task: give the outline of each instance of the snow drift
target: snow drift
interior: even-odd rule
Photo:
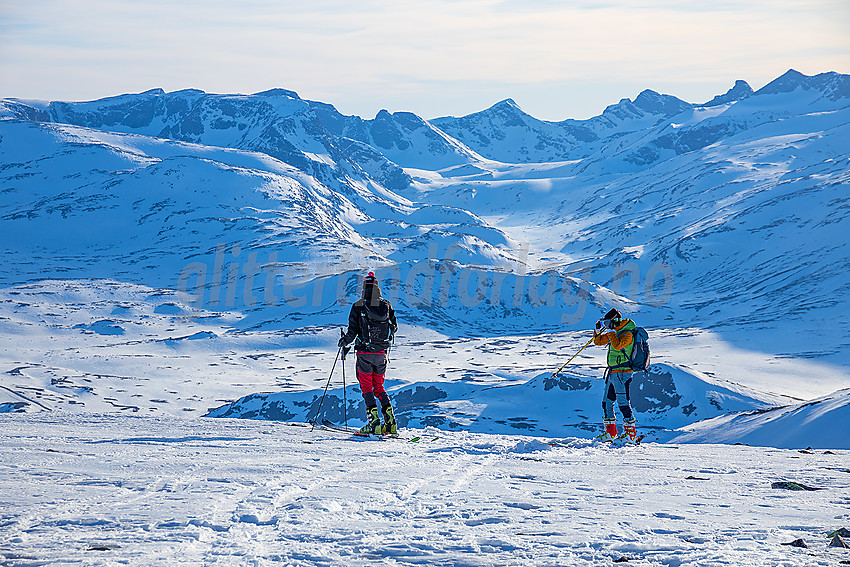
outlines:
[[[850,402],[850,390],[845,389],[833,394],[802,403],[775,408],[731,413],[683,427],[683,433],[672,438],[672,442],[705,443],[741,443],[750,445],[785,448],[798,448],[808,446],[814,448],[850,448]]]

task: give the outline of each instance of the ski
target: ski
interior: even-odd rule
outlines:
[[[633,439],[630,438],[626,435],[622,435],[612,440],[602,442],[607,443],[612,446],[621,447],[631,445],[639,446],[641,442],[644,438],[646,436],[642,434]]]
[[[622,447],[632,445],[640,445],[646,435],[640,434],[633,441],[626,436],[621,436],[614,439],[607,440],[597,436],[591,439],[603,444],[614,447]],[[554,440],[547,441],[545,443],[553,447],[573,448],[573,445]]]
[[[358,437],[378,439],[395,439],[399,438],[398,435],[383,435],[371,434],[363,432],[358,429],[348,427],[336,424],[326,419],[323,419],[320,425],[323,428],[333,431],[350,434]]]
[[[371,434],[363,432],[358,429],[342,426],[325,419],[320,423],[314,423],[314,425],[327,430],[350,434],[359,437],[367,439],[386,440],[400,440],[413,443],[421,441],[421,436],[416,436],[411,438],[407,437],[402,437],[397,434]],[[439,437],[434,437],[431,441],[436,441]]]

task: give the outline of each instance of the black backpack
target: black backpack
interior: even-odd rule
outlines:
[[[632,369],[638,371],[646,371],[650,364],[650,351],[648,343],[648,333],[643,327],[636,327],[633,332],[634,344],[629,364]]]
[[[392,328],[389,317],[390,309],[388,302],[381,300],[377,305],[373,305],[368,301],[364,301],[361,322],[361,334],[360,341],[370,350],[377,350],[389,348],[392,337]]]

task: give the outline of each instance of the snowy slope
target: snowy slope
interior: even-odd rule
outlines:
[[[511,261],[509,242],[501,232],[468,213],[452,207],[413,203],[371,183],[348,180],[344,190],[333,190],[306,173],[264,154],[60,125],[5,120],[0,123],[0,146],[6,161],[0,179],[6,188],[0,208],[5,228],[2,237],[6,264],[17,268],[0,273],[5,284],[60,277],[116,278],[149,285],[176,288],[183,269],[195,260],[208,263],[211,272],[218,253],[241,265],[253,257],[260,267],[270,263],[282,269],[295,265],[324,265],[320,272],[314,268],[312,276],[342,273],[361,264],[373,267],[419,260],[405,251],[426,250],[435,242],[444,250],[455,242],[459,259],[482,264]],[[247,271],[243,264],[237,273],[241,291]],[[256,288],[265,287],[257,276]]]
[[[847,310],[847,237],[850,227],[846,204],[850,173],[850,100],[837,85],[846,84],[846,76],[833,76],[822,92],[814,88],[817,77],[786,93],[781,80],[734,104],[691,109],[644,133],[639,141],[624,137],[621,146],[611,147],[579,161],[543,164],[486,166],[439,178],[416,178],[417,198],[459,205],[506,231],[514,240],[530,243],[529,264],[568,271],[591,267],[591,280],[635,301],[619,305],[647,325],[693,325],[718,331],[738,345],[772,354],[813,357],[843,366],[842,347],[850,343],[850,336],[844,326],[832,323],[835,314]],[[663,261],[672,273],[672,294],[663,311],[650,304],[660,290],[645,279]],[[621,266],[638,275],[613,281]],[[652,159],[638,163],[628,156],[652,153]],[[686,141],[699,138],[710,144],[696,149]],[[702,130],[722,132],[717,137],[700,138]]]
[[[0,366],[5,369],[0,386],[0,410],[7,412],[86,411],[147,415],[200,416],[219,406],[212,414],[303,421],[318,416],[318,400],[330,377],[331,381],[322,416],[343,421],[342,367],[338,363],[331,377],[339,327],[311,327],[273,332],[250,329],[250,317],[198,309],[183,294],[117,282],[65,281],[18,286],[0,294]],[[400,419],[408,426],[434,425],[442,428],[547,435],[593,436],[599,429],[604,349],[587,348],[557,380],[549,380],[551,373],[586,341],[586,333],[469,338],[452,338],[402,322],[387,374]],[[824,371],[811,362],[795,362],[780,380],[775,362],[745,351],[733,352],[711,335],[683,329],[668,336],[651,332],[658,363],[650,377],[637,377],[633,387],[634,407],[643,431],[675,428],[728,411],[786,405],[796,400],[773,392],[791,392],[799,397],[832,391],[842,383],[842,375],[822,375],[822,381],[795,388],[795,377]],[[352,425],[363,422],[362,399],[353,384],[353,361],[347,360],[347,416]],[[811,430],[808,445],[839,443],[830,429]],[[680,359],[701,361],[698,371],[677,365]],[[718,377],[730,375],[734,383]],[[741,384],[754,384],[758,391]]]
[[[816,448],[835,446],[849,446],[847,432],[850,428],[850,390],[845,389],[833,394],[802,403],[765,410],[735,413],[700,422],[683,428],[687,432],[673,438],[673,442],[710,442],[714,443],[735,442],[753,445],[786,448],[799,447],[807,444]]]
[[[598,434],[600,418],[597,410],[604,387],[601,377],[564,372],[555,377],[549,372],[524,383],[505,385],[478,383],[474,380],[449,383],[417,381],[413,384],[398,385],[393,383],[387,385],[400,427],[437,427],[441,429],[497,433],[589,437]],[[742,388],[708,382],[682,370],[662,364],[653,366],[648,373],[634,378],[631,400],[643,430],[671,430],[706,418],[744,409],[767,409],[780,400]],[[357,387],[352,384],[344,394],[340,388],[329,389],[323,400],[321,391],[309,391],[301,393],[255,394],[211,411],[208,417],[231,417],[302,422],[327,419],[340,424],[349,415],[356,424],[362,423],[365,409]]]
[[[104,277],[175,287],[177,275],[192,257],[208,254],[219,244],[261,250],[272,247],[300,259],[310,252],[296,247],[308,237],[319,249],[354,239],[354,233],[344,220],[362,218],[362,213],[345,197],[329,189],[299,171],[267,156],[126,135],[113,135],[83,128],[5,121],[0,124],[5,165],[2,175],[6,191],[2,205],[4,262],[17,269],[2,271],[3,283],[18,283],[44,278]]]
[[[0,561],[5,565],[293,565],[475,565],[598,566],[620,561],[632,565],[748,565],[827,566],[850,560],[849,550],[829,547],[829,532],[850,527],[848,455],[847,451],[802,453],[784,450],[710,445],[651,445],[615,450],[583,440],[562,439],[568,447],[551,447],[534,438],[422,430],[420,443],[357,440],[308,428],[244,420],[207,420],[56,413],[47,415],[0,415],[0,493],[4,494],[0,520]],[[821,490],[795,492],[771,487],[776,482],[796,482]],[[806,548],[785,545],[802,538]]]

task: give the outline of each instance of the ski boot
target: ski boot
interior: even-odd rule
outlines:
[[[385,435],[389,434],[394,435],[398,434],[396,419],[394,415],[393,408],[389,405],[382,407],[382,411],[384,418],[384,423],[381,427],[381,433]]]
[[[598,440],[605,442],[611,442],[618,438],[618,432],[616,423],[616,419],[604,419],[605,432],[597,437]]]
[[[381,419],[377,407],[375,406],[367,408],[367,425],[366,425],[360,429],[360,433],[365,434],[378,434],[382,433],[381,428]]]
[[[632,442],[635,442],[637,438],[636,424],[636,420],[634,419],[624,421],[624,434],[623,438],[628,440]]]

